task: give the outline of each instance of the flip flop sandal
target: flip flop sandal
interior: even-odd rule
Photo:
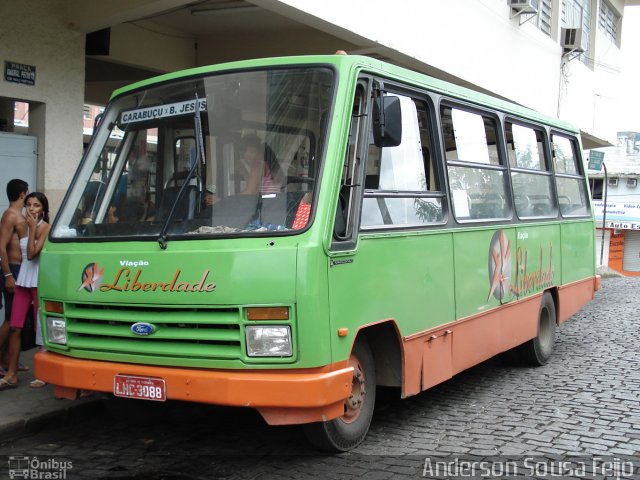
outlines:
[[[30,388],[41,388],[47,385],[47,383],[41,380],[37,379],[34,380],[29,383]]]
[[[10,382],[3,378],[1,378],[0,381],[0,391],[8,389],[12,389],[17,387],[19,383],[15,382]]]

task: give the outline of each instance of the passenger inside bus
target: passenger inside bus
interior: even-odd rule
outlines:
[[[208,185],[205,190],[203,198],[203,209],[210,207],[216,203],[220,200],[217,194],[217,189],[216,185]]]
[[[207,186],[203,195],[201,209],[196,215],[197,218],[206,218],[211,217],[212,213],[212,207],[221,200],[220,199],[217,194],[217,186],[212,184]]]
[[[245,179],[245,185],[240,194],[256,194],[260,193],[262,195],[279,193],[282,189],[284,181],[283,174],[275,154],[268,144],[260,142],[259,138],[254,135],[247,135],[242,139],[241,148],[241,164],[247,173]]]

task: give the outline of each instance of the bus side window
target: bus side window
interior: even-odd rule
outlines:
[[[577,153],[575,143],[566,137],[555,134],[552,134],[552,151],[553,155],[556,185],[558,196],[560,209],[562,216],[584,216],[589,215],[588,199],[585,180],[579,165],[580,159]]]
[[[506,191],[506,166],[501,160],[497,146],[497,129],[496,120],[491,116],[442,105],[441,110],[443,144],[445,145],[446,160],[455,217],[458,221],[481,220],[509,219],[509,204]]]
[[[511,168],[511,178],[514,194],[514,202],[516,214],[519,218],[536,217],[557,217],[557,210],[553,194],[553,180],[548,162],[545,157],[544,149],[545,137],[543,130],[510,122],[505,122],[505,131]]]
[[[431,192],[437,192],[437,181],[430,158],[431,144],[428,110],[424,102],[391,93],[400,99],[402,118],[402,140],[398,146],[379,148],[370,143],[366,167],[365,188],[362,206],[362,227],[411,226],[443,222],[442,196],[436,196]]]

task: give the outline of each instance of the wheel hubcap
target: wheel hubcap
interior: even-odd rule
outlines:
[[[345,400],[344,407],[344,413],[343,420],[347,423],[351,423],[355,421],[360,414],[366,395],[366,382],[365,373],[357,357],[352,355],[348,364],[354,368],[352,380],[352,390],[350,396]]]

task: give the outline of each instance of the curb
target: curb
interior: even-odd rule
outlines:
[[[70,404],[59,409],[47,412],[27,418],[18,420],[0,425],[0,437],[4,442],[54,426],[86,420],[94,416],[101,411],[104,410],[103,399],[101,395],[97,394],[95,398],[71,401],[67,400],[55,400],[61,402],[71,402]]]

